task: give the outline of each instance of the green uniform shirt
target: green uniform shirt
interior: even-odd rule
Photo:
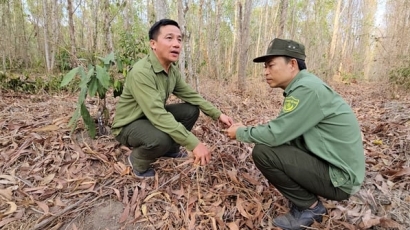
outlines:
[[[328,86],[319,78],[303,69],[297,75],[287,87],[284,92],[285,97],[282,110],[276,119],[272,120],[266,124],[253,127],[242,127],[237,129],[236,136],[237,140],[245,142],[263,144],[269,146],[277,146],[285,144],[293,145],[299,148],[310,152],[329,163],[330,167],[330,177],[334,186],[338,187],[347,193],[352,194],[358,191],[364,179],[365,173],[365,160],[360,127],[354,113],[348,104],[332,89]]]
[[[121,128],[140,118],[145,116],[156,128],[170,135],[175,142],[185,147],[189,150],[193,150],[199,143],[198,139],[180,123],[176,121],[172,114],[165,110],[165,105],[167,100],[171,93],[188,103],[199,106],[200,110],[215,120],[219,118],[221,112],[192,89],[181,77],[180,73],[175,64],[172,64],[167,74],[155,55],[151,50],[149,55],[137,62],[127,76],[125,81],[124,88],[116,107],[116,112],[112,127],[112,132],[115,136],[120,133]]]

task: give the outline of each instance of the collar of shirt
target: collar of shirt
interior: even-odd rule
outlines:
[[[171,63],[170,68],[167,74],[165,70],[159,61],[159,60],[155,54],[152,50],[150,50],[148,55],[148,59],[152,66],[155,73],[157,74],[161,72],[164,72],[164,74],[168,75],[172,72],[173,72],[176,67],[176,63]]]
[[[152,66],[155,73],[159,73],[163,71],[165,72],[164,68],[163,67],[159,61],[157,57],[153,51],[151,50],[150,49],[148,56],[148,58]]]
[[[306,70],[301,70],[294,78],[286,88],[283,93],[283,96],[286,97],[292,89],[294,84],[298,81],[303,77],[304,73],[306,73]]]

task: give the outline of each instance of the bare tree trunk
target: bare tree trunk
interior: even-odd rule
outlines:
[[[97,50],[97,46],[98,30],[99,22],[98,24],[99,18],[99,13],[98,15],[99,5],[100,1],[98,0],[96,1],[96,5],[94,7],[94,32],[93,36],[92,51],[92,62],[95,66],[95,55]]]
[[[22,0],[17,3],[20,11],[20,17],[21,21],[20,22],[22,29],[22,36],[20,41],[22,44],[21,48],[19,51],[19,55],[24,61],[25,68],[27,69],[29,68],[30,58],[30,54],[28,51],[30,50],[29,45],[28,39],[26,35],[26,28],[25,23],[26,25],[25,15],[23,7],[23,2]]]
[[[169,16],[169,8],[168,4],[166,0],[154,0],[154,4],[155,14],[156,21],[160,20],[161,19],[168,18]]]
[[[5,4],[7,4],[7,21],[6,26],[7,30],[4,30],[9,32],[8,37],[8,45],[5,47],[8,54],[9,66],[10,68],[17,67],[16,65],[15,67],[15,63],[17,59],[17,50],[16,50],[18,46],[16,36],[17,38],[17,26],[14,20],[13,10],[12,6],[13,8],[12,2],[6,0]]]
[[[51,36],[52,42],[50,43],[51,47],[50,58],[50,66],[51,70],[53,70],[55,65],[55,60],[56,54],[58,50],[59,38],[60,31],[59,24],[60,20],[60,16],[58,13],[58,1],[53,1],[52,5],[51,14],[52,12],[51,22],[52,20],[51,27],[52,31],[51,32]]]
[[[182,1],[178,1],[178,19],[182,34],[184,35],[184,47],[181,51],[180,57],[179,60],[179,64],[181,72],[182,77],[185,81],[186,77],[186,63],[191,64],[189,58],[187,61],[185,55],[185,50],[189,51],[190,40],[189,42],[190,35],[188,30],[187,32],[186,25],[185,16],[188,10],[189,1],[184,1],[180,0]],[[191,77],[190,75],[189,78]]]
[[[239,73],[240,65],[241,47],[241,42],[243,38],[241,38],[243,31],[243,8],[242,3],[243,2],[239,1],[237,3],[237,27],[238,25],[236,32],[237,36],[236,49],[237,54],[235,56],[235,65],[236,63],[235,70],[237,75],[238,73],[238,86],[240,85],[239,80],[240,82]]]
[[[376,47],[375,47],[373,30],[375,21],[375,15],[377,8],[377,0],[365,0],[363,11],[364,18],[363,21],[363,31],[362,33],[366,35],[364,40],[364,44],[361,46],[366,50],[361,54],[364,54],[363,68],[359,69],[364,69],[363,76],[365,80],[370,80],[371,76],[371,71],[373,68],[373,62],[375,55],[375,51]]]
[[[219,42],[220,32],[220,21],[222,17],[222,5],[222,1],[220,0],[215,1],[216,7],[216,16],[214,19],[213,23],[209,24],[213,27],[209,28],[212,29],[214,33],[209,47],[212,47],[212,49],[208,49],[208,64],[209,62],[208,69],[208,73],[211,73],[211,76],[213,76],[217,79],[220,79],[221,73],[220,68],[221,70],[221,63],[219,62],[220,58],[220,46]]]
[[[69,22],[69,27],[70,45],[71,49],[70,56],[71,68],[74,68],[77,64],[76,44],[75,31],[73,17],[74,12],[72,4],[72,0],[67,0],[67,7]]]
[[[125,28],[127,31],[131,29],[133,24],[134,24],[134,15],[137,13],[134,11],[133,4],[134,0],[127,0],[126,3],[125,8],[126,12],[125,13],[125,17],[126,19],[124,20],[125,26]]]
[[[154,4],[154,0],[147,0],[147,13],[148,17],[149,25],[153,25],[155,23],[156,19],[155,9]]]
[[[231,47],[231,57],[229,58],[230,62],[228,65],[229,70],[228,68],[229,75],[233,75],[235,70],[236,73],[238,69],[237,64],[238,57],[237,54],[238,44],[237,39],[238,41],[239,27],[238,29],[239,23],[238,24],[239,18],[239,7],[240,2],[238,0],[238,6],[236,7],[235,8],[235,13],[233,31],[233,43]]]
[[[347,22],[344,26],[343,24],[342,27],[345,32],[342,33],[343,38],[343,43],[342,48],[340,54],[340,61],[337,73],[339,76],[343,71],[344,73],[345,63],[346,63],[348,58],[347,59],[346,53],[347,55],[347,46],[350,41],[351,43],[351,34],[349,31],[351,27],[352,23],[352,17],[353,5],[351,1],[350,0],[347,7],[347,11],[346,15],[347,19],[346,18]]]
[[[277,33],[277,37],[281,38],[284,34],[284,28],[286,23],[287,17],[288,8],[289,2],[288,0],[281,0],[280,5],[280,18],[279,27]]]
[[[198,11],[198,17],[199,21],[197,26],[198,28],[197,32],[198,40],[197,48],[197,52],[194,71],[196,73],[200,72],[201,71],[202,55],[203,57],[202,53],[201,46],[203,38],[202,34],[203,26],[203,7],[199,7]],[[196,91],[200,92],[200,83],[199,79],[198,74],[194,74],[193,76],[195,83],[195,87]],[[200,0],[200,1],[199,5],[202,6],[204,5],[204,0]]]
[[[339,80],[340,76],[338,77],[332,75],[334,74],[334,71],[330,70],[332,69],[331,67],[333,64],[336,47],[337,40],[338,36],[340,15],[341,9],[342,0],[338,0],[335,13],[334,20],[333,31],[332,38],[330,46],[329,54],[328,61],[329,59],[328,66],[330,76],[332,76],[334,77],[335,80]]]
[[[108,54],[114,51],[112,38],[111,27],[111,21],[112,21],[110,13],[110,4],[109,0],[105,0],[104,3],[103,7],[104,17],[104,24],[103,29],[105,38],[104,41],[104,46],[105,50],[104,52]]]
[[[292,4],[292,8],[290,10],[289,9],[287,14],[288,16],[290,11],[290,18],[287,18],[288,22],[290,19],[290,26],[288,26],[284,32],[283,36],[294,38],[295,36],[296,38],[298,26],[298,20],[296,17],[297,13],[296,6],[297,8],[296,4]],[[286,31],[286,35],[285,33]],[[285,23],[286,25],[286,22]]]
[[[47,0],[43,0],[43,26],[44,42],[44,46],[46,63],[46,67],[48,72],[52,71],[51,70],[50,54],[48,38],[48,13],[47,4]]]
[[[245,3],[245,12],[243,17],[240,22],[241,22],[240,51],[239,67],[238,78],[238,88],[240,92],[244,92],[246,89],[246,70],[248,58],[249,42],[249,33],[250,19],[252,8],[252,0],[246,0]]]
[[[263,23],[262,16],[263,18],[263,14],[261,11],[260,15],[259,22],[259,27],[257,43],[255,53],[255,57],[261,54],[260,46],[262,33],[262,28],[264,24]],[[254,79],[255,77],[255,75],[259,72],[256,69],[257,65],[254,65],[253,76]],[[268,10],[268,0],[266,0],[265,3],[265,12],[269,11]]]
[[[8,43],[8,36],[0,36],[0,47],[2,51],[2,68],[5,73],[6,69],[6,62],[7,58],[6,54],[7,50],[6,47],[6,43]],[[8,24],[6,20],[6,14],[8,14],[8,9],[6,6],[6,4],[0,4],[1,14],[0,20],[1,18],[0,25],[0,31],[9,31],[7,27]]]
[[[86,16],[82,15],[81,20],[81,27],[79,35],[80,37],[79,47],[85,47],[85,30],[84,32],[85,28],[85,17]],[[84,10],[83,7],[82,7],[81,6],[81,2],[79,6],[80,6],[81,8],[79,9],[82,11]]]

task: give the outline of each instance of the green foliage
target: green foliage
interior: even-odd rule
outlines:
[[[90,53],[84,52],[80,53],[81,57],[84,57],[78,60],[88,63],[100,62],[100,64],[88,65],[88,67],[80,66],[73,69],[66,74],[60,82],[60,87],[65,87],[75,81],[77,81],[76,87],[80,90],[78,99],[76,109],[70,121],[69,126],[71,126],[73,131],[75,130],[78,119],[82,118],[90,136],[93,138],[96,136],[96,128],[94,120],[98,120],[98,130],[100,135],[105,135],[106,132],[104,124],[108,123],[109,112],[105,105],[106,94],[108,90],[112,89],[115,97],[120,96],[123,88],[123,79],[114,78],[114,72],[121,72],[125,77],[131,65],[143,54],[145,55],[147,51],[145,44],[132,46],[133,43],[130,45],[124,41],[124,49],[119,51],[119,58],[116,58],[113,52],[105,57],[96,57]],[[85,99],[88,97],[98,97],[98,114],[96,115],[96,119],[92,119],[90,113],[85,104]],[[115,62],[115,68],[111,68]]]
[[[17,92],[21,92],[29,94],[37,94],[41,92],[54,93],[62,91],[60,90],[71,92],[75,92],[78,88],[78,80],[75,80],[63,88],[60,88],[60,84],[63,77],[62,75],[52,76],[47,77],[41,76],[35,76],[35,74],[31,74],[31,75],[27,73],[23,74],[7,74],[0,71],[0,88]]]
[[[112,86],[122,92],[122,86],[120,90],[119,85],[123,86],[110,78],[109,70],[113,62],[114,64],[114,53],[108,55],[104,58],[99,58],[103,65],[89,65],[86,70],[83,66],[76,67],[67,73],[62,80],[60,86],[63,87],[69,84],[78,75],[80,78],[79,86],[80,90],[76,109],[69,123],[72,128],[72,132],[75,130],[78,120],[81,116],[88,131],[90,137],[94,138],[96,135],[96,127],[94,121],[91,116],[90,113],[85,104],[87,96],[93,97],[98,96],[98,98],[104,102],[101,106],[102,113],[100,113],[100,116],[106,116],[108,115],[105,103],[106,93],[110,88]]]
[[[394,69],[389,72],[389,82],[402,87],[407,90],[410,90],[410,66],[406,67],[402,67]]]
[[[61,48],[57,54],[56,57],[56,65],[62,73],[63,72],[69,70],[71,65],[70,62],[70,55],[67,49]]]
[[[342,81],[347,82],[354,80],[357,80],[361,78],[360,76],[362,76],[365,74],[362,72],[360,73],[361,75],[353,73],[346,72],[342,72],[344,73],[341,73]]]
[[[4,83],[2,83],[2,85],[4,89],[10,89],[14,91],[17,91],[30,93],[34,93],[36,88],[34,82],[30,81],[28,81],[27,77],[13,77],[11,78],[5,78],[1,80],[5,82]]]
[[[118,70],[121,73],[125,76],[134,63],[139,59],[143,57],[148,54],[149,48],[148,44],[145,42],[146,38],[145,34],[135,32],[131,32],[125,31],[127,32],[122,33],[118,45],[119,47],[117,51],[117,57],[116,62]]]

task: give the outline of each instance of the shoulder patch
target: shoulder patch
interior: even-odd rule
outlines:
[[[297,107],[299,103],[299,99],[296,98],[292,96],[288,97],[286,97],[284,103],[283,108],[283,112],[287,113],[292,111]]]

